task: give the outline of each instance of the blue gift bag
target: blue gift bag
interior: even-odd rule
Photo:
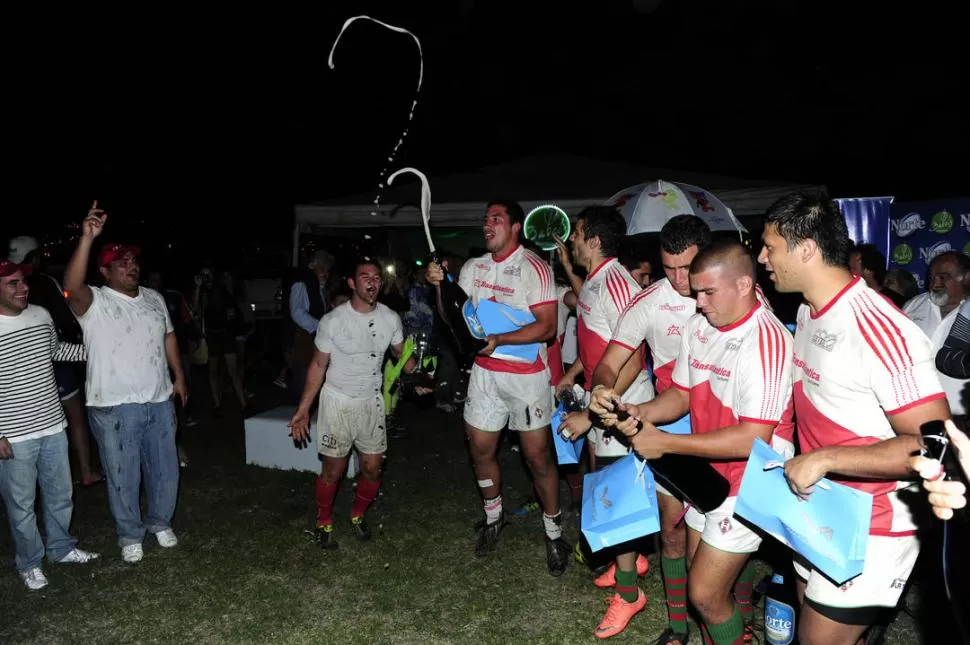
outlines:
[[[813,493],[805,501],[798,498],[789,488],[783,469],[784,458],[773,450],[762,439],[756,439],[746,467],[735,507],[735,513],[768,533],[807,559],[817,569],[839,586],[863,572],[868,541],[873,500],[871,495],[824,478],[818,482]]]
[[[691,428],[690,413],[682,417],[678,420],[666,425],[657,426],[659,430],[673,434],[691,434]]]
[[[563,438],[558,431],[561,424],[564,418],[568,413],[565,409],[564,403],[560,402],[555,410],[551,420],[551,428],[556,454],[558,464],[563,465],[575,464],[579,463],[580,458],[585,441],[585,437],[580,437],[574,441],[570,441]]]
[[[536,320],[531,313],[517,310],[505,305],[489,300],[481,300],[476,308],[470,299],[465,302],[462,312],[469,330],[474,338],[483,339],[487,336],[512,332]],[[538,355],[540,347],[538,343],[524,345],[504,345],[496,347],[492,355],[497,358],[505,358],[520,362],[531,363],[535,361]]]
[[[635,453],[631,453],[603,469],[586,475],[584,481],[581,521],[581,529],[593,552],[661,531],[657,500],[656,487],[652,471]]]

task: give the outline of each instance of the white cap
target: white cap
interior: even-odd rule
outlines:
[[[37,249],[39,245],[34,238],[27,236],[18,236],[10,240],[7,258],[10,262],[17,264],[22,264],[29,253]]]

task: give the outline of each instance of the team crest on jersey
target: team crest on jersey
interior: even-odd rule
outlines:
[[[670,325],[667,330],[667,336],[673,336],[671,335],[681,336],[681,327],[677,325]]]
[[[521,277],[521,265],[509,265],[502,270],[504,275],[512,276],[517,278]]]
[[[705,345],[708,341],[708,338],[701,333],[700,330],[695,330],[694,338]]]
[[[817,330],[811,339],[811,343],[826,351],[832,352],[838,340],[838,334],[831,334],[824,330]]]
[[[740,350],[743,342],[743,338],[731,338],[726,343],[726,349],[730,351],[736,351]]]
[[[732,523],[730,518],[724,518],[719,522],[718,527],[722,534],[725,534],[732,530]]]

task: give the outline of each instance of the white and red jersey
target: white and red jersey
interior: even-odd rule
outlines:
[[[602,358],[617,326],[621,313],[640,290],[639,285],[626,268],[615,258],[607,258],[588,274],[577,301],[577,333],[580,359],[583,363],[586,387],[588,391],[592,386],[592,374],[596,366]]]
[[[922,403],[945,397],[935,366],[932,343],[919,328],[890,302],[857,277],[815,315],[805,303],[798,311],[794,355],[794,411],[800,448],[803,454],[828,446],[868,446],[896,436],[887,417],[907,410]],[[911,482],[842,480],[835,474],[831,479],[874,495],[870,533],[876,535],[897,535],[915,533],[915,526],[907,506],[898,500],[898,490],[909,486]]]
[[[673,386],[689,392],[692,434],[701,434],[745,422],[775,426],[780,422],[792,396],[792,334],[760,301],[741,320],[725,328],[713,327],[700,312],[690,318],[680,338],[681,348],[672,376]],[[731,483],[730,495],[737,495],[748,459],[715,461],[710,463]]]
[[[459,285],[472,300],[473,305],[477,307],[480,299],[489,299],[521,311],[529,311],[546,304],[555,305],[556,299],[553,272],[547,263],[536,254],[520,245],[505,257],[498,258],[491,254],[467,260],[459,275]],[[512,373],[537,373],[546,368],[546,354],[545,343],[541,343],[539,354],[535,362],[531,364],[519,363],[498,358],[478,356],[475,361],[476,365],[488,370]]]
[[[633,297],[621,315],[611,341],[633,352],[645,340],[651,352],[657,384],[657,392],[661,393],[670,387],[672,374],[681,346],[681,337],[687,322],[696,312],[696,302],[693,298],[681,296],[665,278],[651,284]]]
[[[572,291],[571,287],[556,284],[555,291],[557,306],[557,329],[555,338],[547,343],[547,360],[550,370],[550,384],[555,387],[565,374],[562,360],[562,347],[570,310],[564,300],[566,294]]]

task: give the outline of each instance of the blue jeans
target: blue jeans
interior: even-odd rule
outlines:
[[[13,457],[0,461],[0,494],[5,505],[15,545],[15,568],[21,572],[40,566],[45,554],[45,550],[38,527],[35,512],[36,491],[39,483],[46,538],[46,553],[49,560],[58,561],[76,547],[77,541],[69,532],[73,510],[72,495],[73,491],[66,433],[62,431],[54,435],[12,443]]]
[[[171,528],[170,523],[176,507],[179,479],[179,466],[175,441],[177,422],[173,401],[158,403],[126,404],[110,407],[88,407],[89,424],[97,442],[108,490],[109,506],[116,523],[119,547],[141,544],[147,531],[153,533]],[[140,506],[140,488],[143,474],[148,505],[147,514],[143,523]]]

